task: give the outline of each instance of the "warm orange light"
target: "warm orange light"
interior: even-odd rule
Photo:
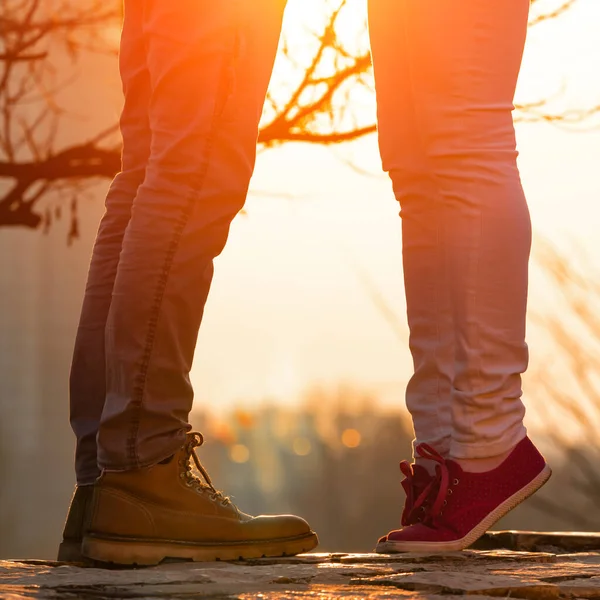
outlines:
[[[349,448],[355,448],[359,446],[361,442],[361,436],[360,432],[355,429],[346,429],[342,434],[341,440],[344,445]]]
[[[248,410],[238,409],[235,414],[236,421],[241,428],[245,429],[249,429],[253,427],[254,423],[254,417]]]
[[[211,433],[211,437],[216,440],[227,446],[231,446],[236,443],[236,436],[230,425],[226,423],[217,423],[213,428]]]
[[[249,461],[250,455],[250,451],[245,445],[241,444],[236,444],[231,447],[229,452],[230,458],[233,462],[241,464]]]

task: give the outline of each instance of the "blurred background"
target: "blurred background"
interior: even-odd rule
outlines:
[[[291,511],[306,517],[320,534],[322,550],[371,550],[379,535],[398,525],[402,500],[398,462],[410,456],[411,425],[404,407],[404,389],[411,370],[402,281],[400,220],[390,184],[380,167],[374,123],[375,109],[364,0],[289,0],[282,43],[264,114],[257,167],[245,211],[234,222],[228,246],[216,263],[216,275],[199,340],[192,377],[197,392],[192,421],[208,441],[199,454],[216,483],[248,512]],[[74,483],[72,464],[74,442],[68,423],[68,371],[89,258],[108,183],[119,166],[118,118],[121,100],[116,58],[121,10],[114,0],[4,0],[0,34],[0,557],[54,557]],[[542,492],[499,523],[497,529],[600,530],[600,479],[598,429],[600,422],[600,107],[600,3],[596,0],[532,0],[530,34],[517,96],[517,129],[522,173],[534,224],[529,332],[532,363],[525,380],[528,428],[551,461],[556,474]]]

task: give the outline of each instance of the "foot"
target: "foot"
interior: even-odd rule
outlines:
[[[290,515],[253,517],[242,512],[225,496],[215,488],[194,450],[204,442],[200,433],[189,433],[185,444],[170,461],[139,470],[103,473],[96,485],[93,514],[89,531],[83,538],[82,553],[93,560],[124,565],[155,565],[167,558],[184,559],[198,561],[233,560],[261,557],[288,556],[311,550],[318,545],[317,536],[303,519]],[[192,459],[199,473],[192,472]]]
[[[87,562],[81,553],[81,546],[84,532],[87,528],[91,514],[91,507],[94,485],[86,485],[84,486],[77,486],[71,501],[63,533],[63,539],[59,546],[57,560],[63,562]]]
[[[469,547],[499,519],[540,488],[550,478],[551,470],[542,456],[529,439],[525,438],[514,449],[505,461],[495,469],[482,473],[465,472],[456,462],[439,457],[435,484],[428,498],[429,505],[424,513],[422,522],[391,532],[378,543],[376,551],[380,553],[413,552],[433,552],[456,551]]]

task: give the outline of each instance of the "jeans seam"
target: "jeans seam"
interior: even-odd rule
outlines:
[[[424,162],[428,170],[428,174],[437,192],[434,202],[434,208],[439,208],[441,192],[441,188],[439,180],[432,165],[428,149],[423,133],[422,120],[416,98],[414,79],[413,73],[414,69],[410,44],[408,18],[404,23],[406,44],[408,77],[410,84],[409,91],[411,98],[411,103],[416,124],[415,128]],[[437,410],[435,411],[437,426],[438,438],[446,437],[447,433],[442,422],[441,413],[444,408],[451,411],[451,403],[448,408],[444,402],[440,402],[441,398],[441,369],[436,368],[436,388],[435,393]],[[434,351],[434,363],[439,366],[438,360],[440,343],[440,319],[441,315],[439,295],[435,295],[437,345]],[[436,259],[443,255],[439,237],[440,233],[439,228],[440,220],[438,215],[438,225],[436,229]],[[438,280],[437,291],[439,292],[440,284]]]
[[[143,405],[143,398],[152,352],[154,345],[160,309],[168,281],[168,276],[184,229],[191,210],[194,194],[190,193],[186,206],[182,209],[181,222],[175,229],[172,239],[167,251],[161,274],[157,285],[153,303],[151,308],[144,351],[133,389],[132,398],[135,412],[131,420],[130,434],[127,440],[127,454],[133,467],[137,467],[139,463],[139,458],[137,454],[136,443],[140,425],[140,412]]]
[[[138,454],[136,446],[141,420],[141,410],[143,406],[144,395],[150,363],[156,337],[156,332],[162,303],[168,282],[170,271],[180,244],[182,235],[193,211],[194,204],[201,189],[208,171],[217,126],[220,121],[222,110],[218,110],[218,104],[223,92],[222,87],[227,84],[227,66],[226,64],[216,95],[211,127],[207,139],[206,157],[201,172],[195,177],[194,188],[190,191],[186,206],[181,209],[181,221],[175,228],[171,241],[166,254],[161,275],[158,281],[153,303],[151,309],[144,352],[135,380],[132,396],[133,411],[129,433],[126,443],[126,450],[130,468],[139,468],[141,463]]]

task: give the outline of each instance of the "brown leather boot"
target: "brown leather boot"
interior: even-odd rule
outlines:
[[[63,539],[59,546],[57,560],[67,562],[87,562],[81,553],[81,546],[84,533],[89,525],[94,485],[76,486],[70,505],[63,533]]]
[[[318,545],[317,536],[303,519],[289,515],[252,517],[240,511],[230,500],[215,488],[196,455],[195,448],[203,444],[203,439],[200,433],[189,433],[185,444],[170,461],[142,469],[120,472],[104,472],[95,486],[90,530],[83,536],[82,551],[84,556],[99,561],[131,565],[154,565],[166,558],[186,559],[196,561],[233,560],[261,557],[292,555],[311,550]],[[202,478],[192,472],[192,458]]]

